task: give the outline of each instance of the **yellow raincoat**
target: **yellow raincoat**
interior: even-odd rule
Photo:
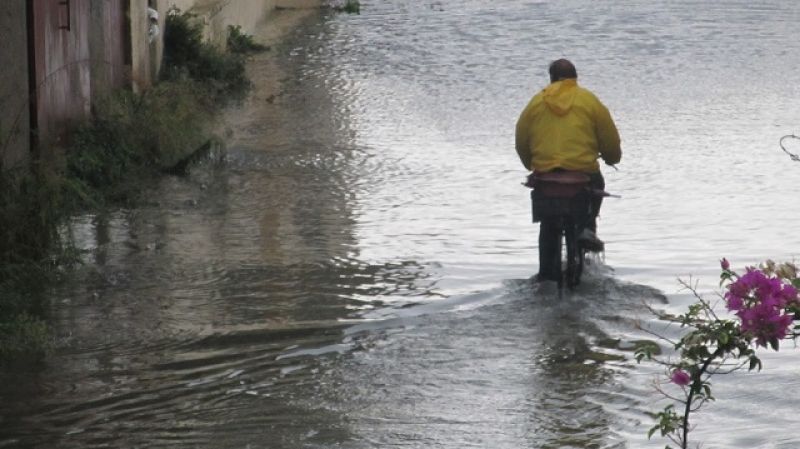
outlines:
[[[516,125],[516,149],[522,163],[528,169],[546,172],[556,168],[592,173],[601,170],[597,161],[601,156],[606,163],[615,164],[621,160],[621,151],[619,134],[608,110],[591,92],[578,86],[576,79],[566,79],[552,83],[533,97],[522,113]]]

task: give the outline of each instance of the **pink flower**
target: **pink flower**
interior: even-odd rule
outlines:
[[[731,294],[738,297],[743,298],[749,295],[751,288],[752,288],[750,284],[751,278],[746,274],[739,278],[734,282],[728,285],[728,289]]]
[[[727,303],[727,309],[731,311],[737,311],[741,310],[744,306],[744,302],[742,298],[736,295],[731,292],[727,292],[725,296]]]
[[[720,261],[721,266],[722,270],[727,271],[730,269],[730,265],[729,261],[725,258],[722,258]]]
[[[671,382],[677,384],[675,385],[684,386],[688,385],[691,381],[691,377],[688,373],[681,369],[676,369],[672,374],[670,378]]]
[[[768,303],[760,303],[749,308],[745,308],[738,311],[737,314],[741,320],[741,330],[755,338],[757,345],[766,347],[768,342],[785,338],[789,328],[793,323],[794,316],[790,314],[783,314],[781,310]]]
[[[798,291],[793,285],[784,284],[784,285],[781,291],[781,294],[785,301],[787,305],[795,304],[798,303]]]
[[[761,271],[751,267],[748,267],[746,273],[739,278],[735,283],[741,285],[749,290],[756,289],[764,283],[767,279],[766,275]]]
[[[791,306],[800,305],[800,300],[797,289],[783,279],[753,267],[748,267],[745,273],[727,286],[727,291],[724,296],[728,310],[733,312],[741,319],[740,330],[754,341],[756,345],[765,347],[769,344],[775,347],[775,342],[786,337],[793,322],[794,316],[786,310]],[[725,268],[727,260],[723,259],[720,264]]]

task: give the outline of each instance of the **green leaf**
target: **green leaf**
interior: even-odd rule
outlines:
[[[711,392],[710,384],[706,383],[707,384],[703,384],[703,387],[704,395],[708,400],[713,401],[714,399]]]
[[[779,342],[777,338],[773,338],[769,340],[769,344],[772,348],[773,350],[778,351],[779,349]]]

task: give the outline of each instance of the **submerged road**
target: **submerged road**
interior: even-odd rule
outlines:
[[[651,338],[640,326],[674,336],[678,331],[652,319],[648,306],[677,312],[690,300],[674,279],[694,273],[713,288],[718,257],[754,264],[760,257],[791,258],[792,229],[777,221],[800,219],[798,210],[780,209],[786,218],[775,220],[775,204],[792,204],[800,170],[778,169],[787,160],[764,140],[800,121],[791,99],[800,83],[800,70],[783,70],[767,89],[760,67],[797,66],[793,3],[772,0],[759,7],[735,0],[722,9],[696,0],[660,6],[646,1],[560,3],[511,1],[489,7],[482,0],[415,4],[399,1],[363,3],[361,15],[313,14],[298,22],[282,22],[291,32],[269,52],[254,56],[248,67],[256,88],[244,104],[225,112],[230,139],[225,154],[194,166],[186,176],[163,178],[138,208],[75,218],[69,231],[87,252],[86,265],[52,295],[52,317],[58,336],[56,351],[43,364],[5,369],[0,387],[0,447],[29,448],[467,448],[663,448],[665,441],[645,437],[659,398],[651,383],[663,374],[658,367],[636,364],[631,353],[638,341]],[[606,201],[599,229],[609,248],[605,260],[594,260],[583,286],[561,298],[550,285],[534,286],[528,280],[536,270],[535,236],[511,135],[518,112],[546,79],[546,63],[565,54],[576,62],[580,78],[606,101],[620,124],[625,154],[620,172],[606,173],[609,190],[624,198]],[[790,353],[765,358],[772,370],[742,392],[738,376],[719,380],[719,399],[698,422],[697,439],[719,448],[797,447],[797,436],[776,437],[773,428],[791,428],[795,400],[782,394],[797,383]],[[688,83],[686,73],[699,57],[717,71]],[[586,21],[572,13],[589,9],[595,18]],[[746,204],[750,220],[741,223],[741,204]],[[277,32],[267,26],[261,40]],[[730,421],[743,431],[728,432]]]

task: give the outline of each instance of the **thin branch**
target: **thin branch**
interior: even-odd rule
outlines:
[[[788,138],[800,140],[800,136],[797,136],[793,134],[789,134],[784,136],[780,138],[779,143],[780,147],[785,153],[789,155],[791,160],[796,162],[800,162],[800,156],[790,152],[784,145],[784,141]]]
[[[654,387],[656,391],[665,397],[679,403],[684,404],[686,403],[685,398],[680,398],[676,396],[674,396],[668,393],[662,388],[660,384],[654,382]]]
[[[679,278],[679,282],[696,297],[697,300],[703,305],[706,312],[709,315],[716,321],[720,321],[719,317],[716,314],[708,301],[707,301],[701,296],[697,290],[697,282],[693,285],[690,284],[680,279]]]
[[[731,374],[736,371],[740,370],[749,364],[749,360],[745,361],[736,364],[732,364],[733,367],[723,370],[718,368],[712,371],[708,371],[708,379],[713,375],[721,374],[722,375]],[[723,366],[722,361],[719,366]]]
[[[691,411],[691,404],[696,391],[699,391],[701,379],[706,370],[713,360],[719,356],[724,352],[721,348],[717,348],[715,352],[704,362],[699,371],[696,379],[691,385],[685,408],[684,417],[683,442],[683,449],[687,449],[689,426],[689,415]]]
[[[665,341],[665,342],[669,343],[674,346],[678,343],[668,338],[654,332],[639,325],[637,325],[637,328],[642,331],[657,338],[659,340]]]

